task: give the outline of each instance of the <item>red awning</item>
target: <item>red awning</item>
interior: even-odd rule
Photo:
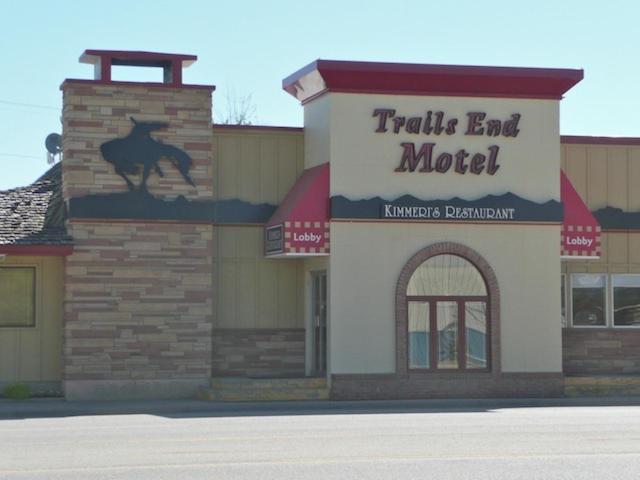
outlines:
[[[564,217],[561,238],[561,257],[578,259],[591,258],[599,258],[601,254],[601,229],[599,224],[592,214],[563,171],[561,169],[561,199],[564,209]]]
[[[320,256],[329,254],[329,162],[321,165],[305,170],[266,225],[265,230],[265,256]]]

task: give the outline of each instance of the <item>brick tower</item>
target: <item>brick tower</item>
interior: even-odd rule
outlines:
[[[138,52],[86,50],[79,61],[95,65],[94,80],[66,79],[63,84],[63,194],[68,213],[68,230],[74,240],[74,253],[66,259],[65,279],[64,334],[64,386],[67,399],[112,398],[174,398],[192,396],[198,386],[206,384],[211,374],[212,280],[212,226],[206,215],[213,198],[211,108],[212,86],[182,84],[182,69],[196,60],[196,56]],[[158,67],[164,70],[163,83],[112,81],[112,65]]]

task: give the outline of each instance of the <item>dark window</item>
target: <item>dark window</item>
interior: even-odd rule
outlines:
[[[599,274],[572,274],[572,324],[575,326],[606,326],[606,276]]]
[[[612,275],[613,297],[613,322],[614,326],[640,326],[640,275]]]

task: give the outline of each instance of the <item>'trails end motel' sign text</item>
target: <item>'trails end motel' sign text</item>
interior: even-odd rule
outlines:
[[[399,166],[395,168],[395,172],[415,172],[429,173],[434,172],[445,173],[452,168],[456,173],[463,174],[469,172],[476,175],[483,173],[494,175],[500,168],[498,161],[499,145],[490,145],[486,153],[471,153],[462,148],[455,153],[435,151],[436,142],[425,142],[416,150],[416,142],[401,142],[402,152]],[[461,123],[459,119],[454,117],[447,117],[443,111],[427,111],[424,117],[415,115],[411,117],[396,115],[396,110],[387,108],[375,108],[372,116],[377,118],[376,133],[388,133],[398,134],[402,132],[419,135],[436,136],[444,135],[448,136],[455,135]],[[516,137],[520,131],[518,126],[521,116],[518,112],[513,114],[507,120],[488,119],[485,112],[472,111],[467,113],[462,125],[465,136]]]

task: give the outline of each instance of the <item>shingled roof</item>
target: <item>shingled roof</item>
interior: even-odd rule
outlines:
[[[61,164],[57,163],[31,185],[26,186],[0,192],[0,246],[71,245],[72,241],[65,228],[65,214],[62,193]]]

